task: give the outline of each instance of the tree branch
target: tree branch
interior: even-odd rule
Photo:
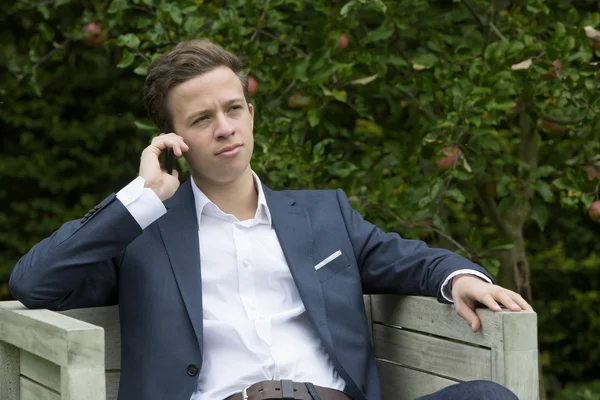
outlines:
[[[498,29],[493,22],[492,18],[490,16],[489,21],[486,22],[486,19],[479,15],[473,6],[466,0],[462,0],[463,4],[467,7],[473,16],[476,20],[484,29],[488,27],[495,33],[497,37],[504,41],[508,41]]]
[[[59,44],[53,49],[41,58],[32,66],[31,71],[33,71],[39,67],[55,54],[59,51],[65,46],[73,40],[69,38]],[[27,72],[24,73],[19,75],[18,78],[20,80],[27,76]]]
[[[270,4],[270,0],[267,0],[262,14],[261,17],[261,18],[263,21],[266,17],[267,13],[267,9],[268,9]],[[258,34],[258,30],[259,28],[257,25],[250,39],[251,41],[255,40]]]
[[[440,117],[436,115],[434,111],[432,109],[429,104],[424,107],[423,108],[419,107],[423,114],[428,118],[433,121],[439,119]],[[420,106],[420,104],[418,100],[413,94],[406,90],[402,88],[399,88],[399,90],[409,97],[413,102],[415,104],[419,106]]]
[[[417,226],[422,226],[425,230],[434,232],[445,238],[460,250],[466,254],[470,256],[470,252],[450,235],[443,231],[433,227],[429,227],[425,225],[419,225]],[[372,206],[379,208],[379,210],[384,212],[394,219],[400,224],[410,229],[412,229],[416,226],[412,226],[407,222],[399,217],[393,210],[388,207],[381,205],[372,204]]]
[[[271,33],[258,28],[257,27],[256,32],[272,38],[277,40],[281,43],[293,49],[304,57],[306,58],[310,58],[310,55],[305,52],[301,49],[284,40],[281,39],[275,35]]]

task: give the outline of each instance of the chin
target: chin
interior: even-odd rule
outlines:
[[[220,184],[225,184],[233,182],[240,178],[245,173],[250,170],[250,165],[243,166],[228,166],[224,168],[222,167],[212,171],[211,173],[195,173],[194,175],[199,179]]]

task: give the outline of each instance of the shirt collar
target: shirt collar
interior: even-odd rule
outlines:
[[[225,217],[227,214],[220,210],[217,205],[210,200],[200,189],[196,184],[193,178],[190,179],[195,200],[196,212],[198,220],[198,225],[200,228],[201,218],[202,215],[209,215],[217,217]],[[272,226],[272,221],[270,211],[268,207],[261,182],[259,178],[253,170],[252,172],[253,179],[258,195],[258,206],[253,220],[255,224],[262,223]]]

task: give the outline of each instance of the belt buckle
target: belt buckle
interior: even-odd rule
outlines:
[[[243,400],[247,400],[249,399],[247,391],[251,385],[249,385],[245,387],[244,388],[242,392],[242,398]]]

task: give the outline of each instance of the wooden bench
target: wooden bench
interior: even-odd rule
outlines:
[[[499,383],[513,390],[521,400],[538,399],[538,376],[537,317],[534,312],[495,312],[485,309],[477,309],[483,326],[479,333],[473,333],[465,322],[455,313],[453,306],[440,304],[433,298],[406,296],[374,295],[365,297],[365,306],[370,319],[371,334],[379,367],[384,398],[388,400],[411,399],[461,381],[484,379]],[[0,400],[113,400],[117,398],[120,364],[120,332],[117,306],[72,310],[58,313],[46,310],[29,310],[16,301],[0,302]]]

